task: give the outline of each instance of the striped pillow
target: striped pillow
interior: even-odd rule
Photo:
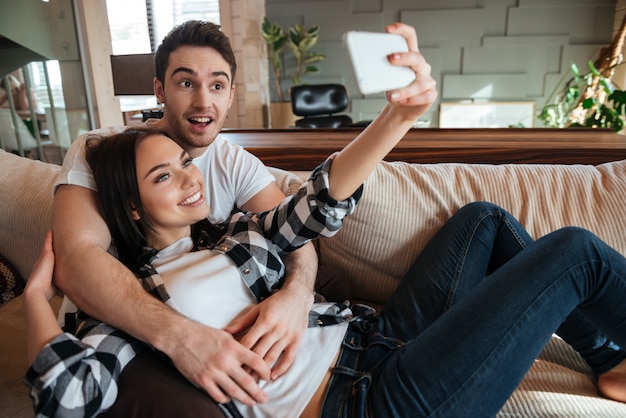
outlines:
[[[4,257],[0,256],[0,306],[4,305],[14,298],[22,293],[24,289],[25,283],[24,279],[19,274],[13,265],[7,260]]]

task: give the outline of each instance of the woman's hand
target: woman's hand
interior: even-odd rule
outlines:
[[[36,262],[28,279],[24,293],[24,306],[27,323],[27,357],[30,365],[34,361],[39,351],[54,338],[63,333],[56,320],[56,316],[48,302],[57,293],[57,289],[52,282],[52,278],[55,262],[52,247],[52,234],[50,230],[46,235],[40,256]]]
[[[25,292],[32,295],[36,293],[41,294],[48,300],[52,299],[58,292],[52,281],[55,261],[52,246],[52,231],[49,230],[44,240],[43,246],[39,257],[35,264],[27,281]]]

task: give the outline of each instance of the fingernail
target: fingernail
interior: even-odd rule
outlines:
[[[400,95],[399,94],[398,92],[393,92],[390,94],[390,98],[393,100],[394,100],[398,99]]]

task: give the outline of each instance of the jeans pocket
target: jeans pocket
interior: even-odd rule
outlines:
[[[326,418],[354,418],[365,417],[367,412],[367,406],[366,397],[371,381],[371,376],[367,373],[359,372],[349,368],[343,367],[337,367],[333,373],[326,396],[323,402],[321,417]]]

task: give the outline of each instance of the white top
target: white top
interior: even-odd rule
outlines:
[[[234,264],[229,257],[220,252],[208,250],[189,252],[193,246],[191,238],[182,238],[170,246],[160,251],[153,263],[154,267],[160,275],[170,298],[170,305],[190,318],[215,328],[223,328],[236,316],[256,304],[253,294],[245,284]],[[308,328],[301,341],[294,364],[283,376],[272,382],[260,381],[259,385],[266,393],[268,397],[267,403],[249,407],[239,402],[235,402],[243,416],[253,418],[298,417],[302,412],[317,389],[336,356],[348,326],[347,323],[323,327]]]
[[[201,156],[194,158],[193,162],[204,175],[205,189],[205,198],[210,208],[209,220],[214,223],[222,222],[228,219],[234,207],[240,208],[255,195],[276,180],[259,159],[239,146],[231,143],[218,135],[214,141]],[[85,158],[85,145],[88,137],[95,135],[106,136],[121,132],[127,127],[121,126],[98,129],[80,136],[73,142],[64,159],[62,169],[55,183],[55,187],[65,184],[77,185],[93,190],[97,190],[92,172]],[[68,297],[64,298],[58,317],[59,324],[63,327],[65,319],[65,313],[77,311],[77,307]],[[158,120],[150,119],[146,123],[149,127]]]
[[[228,218],[234,207],[241,208],[246,202],[271,183],[276,180],[259,159],[245,150],[240,146],[229,142],[219,135],[201,156],[194,158],[193,162],[204,175],[205,189],[205,196],[210,208],[209,220],[214,223],[222,222]],[[64,160],[62,170],[56,181],[55,187],[62,184],[71,184],[97,190],[91,170],[85,159],[85,144],[88,137],[92,135],[109,135],[123,131],[126,127],[109,127],[90,132],[77,138],[69,149]],[[148,126],[153,125],[155,120],[151,119],[146,122]]]

